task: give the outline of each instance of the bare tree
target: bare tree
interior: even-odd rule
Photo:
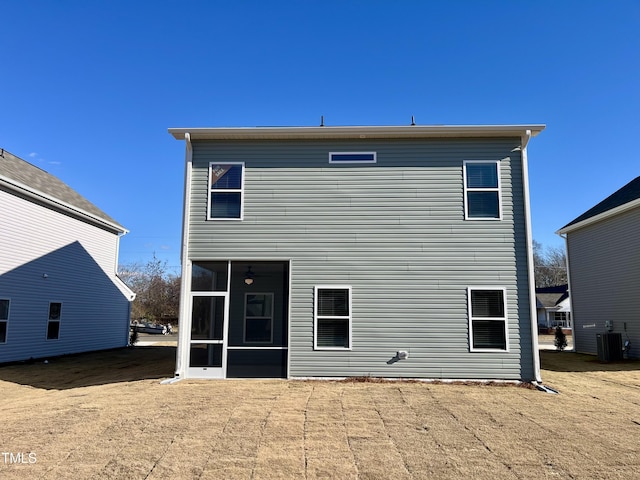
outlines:
[[[536,287],[545,287],[563,285],[568,283],[566,267],[566,254],[564,248],[555,246],[545,248],[542,244],[534,240],[533,247],[535,281]]]
[[[136,298],[133,303],[131,316],[132,320],[144,319],[158,323],[165,323],[178,317],[180,293],[180,276],[169,273],[166,261],[162,261],[154,255],[146,264],[134,263],[121,266],[119,276],[136,294]]]

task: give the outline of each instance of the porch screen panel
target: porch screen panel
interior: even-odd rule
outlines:
[[[223,340],[224,311],[224,297],[195,296],[193,300],[191,336],[191,340]]]

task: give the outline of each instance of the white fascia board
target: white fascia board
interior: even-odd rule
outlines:
[[[424,125],[402,126],[336,126],[314,127],[225,127],[203,128],[170,128],[168,132],[178,140],[184,140],[186,133],[190,134],[191,140],[246,140],[305,139],[365,139],[388,138],[431,138],[492,137],[509,136],[522,137],[530,131],[532,136],[536,136],[546,127],[542,123],[532,125]]]
[[[577,223],[562,228],[555,232],[557,235],[563,235],[590,225],[604,220],[640,206],[640,199],[637,199],[589,218]]]
[[[123,235],[128,233],[129,231],[120,225],[109,221],[71,205],[58,199],[31,188],[19,182],[0,175],[0,183],[4,184],[10,189],[34,199],[56,207],[86,221],[103,226],[107,229]]]

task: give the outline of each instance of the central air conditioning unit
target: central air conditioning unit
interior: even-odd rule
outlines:
[[[597,350],[598,360],[602,362],[607,362],[621,360],[623,359],[622,341],[620,333],[602,333],[596,335],[597,339]]]

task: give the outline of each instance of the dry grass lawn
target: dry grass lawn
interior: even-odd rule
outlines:
[[[266,381],[262,380],[186,381],[160,386],[160,379],[172,376],[175,348],[155,346],[74,356],[30,364],[0,367],[0,401],[3,410],[0,431],[0,479],[228,479],[323,478],[398,479],[420,478],[443,479],[628,479],[640,477],[640,362],[601,364],[593,357],[550,351],[542,351],[543,380],[561,393],[554,395],[520,387],[396,382]],[[14,463],[23,452],[22,463]]]

